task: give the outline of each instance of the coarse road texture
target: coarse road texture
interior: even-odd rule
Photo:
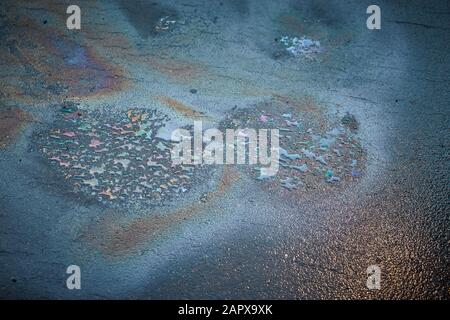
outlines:
[[[131,299],[183,298],[210,299],[449,299],[449,250],[450,8],[449,1],[378,1],[382,18],[381,31],[366,28],[368,0],[295,0],[78,1],[82,13],[81,30],[66,30],[67,1],[29,1],[5,0],[0,7],[0,298]],[[142,187],[131,172],[109,189],[91,193],[114,177],[97,167],[94,175],[107,174],[106,178],[85,181],[76,192],[71,174],[77,171],[61,160],[64,152],[80,156],[62,140],[81,136],[80,130],[103,130],[95,137],[83,132],[85,160],[107,159],[110,170],[126,170],[140,163],[116,158],[95,158],[103,139],[114,141],[116,133],[133,127],[147,110],[155,110],[171,119],[165,129],[191,124],[200,118],[206,127],[217,127],[236,110],[257,110],[273,119],[281,106],[292,111],[316,132],[325,133],[324,122],[333,128],[347,113],[356,119],[354,137],[361,146],[361,175],[332,185],[307,174],[313,186],[291,190],[281,187],[278,180],[260,181],[246,170],[236,166],[205,168],[202,175],[193,173],[172,197],[166,184],[181,180],[182,173],[168,172],[164,185],[143,194],[157,196],[166,192],[168,200],[155,205],[140,201]],[[283,36],[320,40],[320,51],[294,56],[281,41]],[[66,289],[66,267],[77,264],[81,269],[81,290]],[[381,267],[381,290],[367,290],[367,269],[371,264]],[[134,143],[156,138],[146,152],[161,152],[164,133],[159,138],[143,127]],[[114,191],[123,196],[124,204],[113,205]],[[89,118],[88,124],[77,124],[76,116]],[[120,120],[124,127],[108,130]],[[45,156],[50,152],[60,164]],[[121,180],[129,183],[127,189],[122,189]],[[157,174],[150,168],[144,175]],[[128,153],[138,158],[137,150]]]

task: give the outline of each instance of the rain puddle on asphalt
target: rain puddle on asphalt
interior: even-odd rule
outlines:
[[[138,202],[152,205],[161,205],[174,196],[185,193],[192,187],[195,181],[205,174],[204,166],[172,165],[171,156],[172,142],[157,137],[158,130],[165,127],[169,117],[154,110],[133,109],[123,112],[84,111],[79,109],[74,105],[68,104],[60,108],[52,128],[36,133],[35,140],[41,153],[50,161],[50,165],[63,175],[75,192],[80,192],[105,204],[116,205],[132,204]]]
[[[322,191],[332,188],[341,187],[348,182],[355,181],[361,177],[365,166],[366,153],[361,145],[357,136],[358,124],[354,116],[350,114],[346,114],[333,120],[325,117],[319,107],[309,99],[298,101],[281,97],[276,97],[271,101],[253,108],[237,110],[228,116],[222,126],[230,128],[278,129],[280,150],[279,167],[278,173],[272,177],[264,176],[259,166],[253,166],[250,175],[270,190],[282,189],[287,192],[302,193],[315,190]]]
[[[211,179],[214,166],[204,164],[173,164],[171,152],[176,142],[169,141],[174,128],[168,116],[155,110],[135,109],[113,112],[79,110],[76,105],[68,104],[61,107],[51,128],[35,133],[35,139],[39,150],[71,186],[71,190],[79,192],[104,204],[115,206],[138,204],[153,205],[165,205],[167,201],[185,193]],[[314,190],[321,191],[338,188],[361,177],[364,171],[366,154],[358,139],[358,123],[353,115],[347,114],[331,119],[324,116],[321,109],[311,100],[296,101],[282,97],[274,97],[272,101],[246,109],[233,110],[220,124],[220,129],[279,129],[279,168],[275,176],[265,176],[259,165],[239,165],[239,170],[249,175],[253,180],[268,189],[298,194]]]

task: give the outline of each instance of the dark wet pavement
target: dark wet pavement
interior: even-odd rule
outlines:
[[[198,1],[157,3],[153,1],[82,1],[82,30],[75,32],[65,29],[65,1],[7,1],[1,8],[0,126],[2,131],[0,157],[0,298],[183,298],[408,299],[449,299],[449,143],[450,6],[444,1],[381,1],[382,30],[370,32],[365,25],[367,2],[313,1]],[[206,127],[222,127],[232,119],[233,124],[283,128],[284,166],[279,177],[261,181],[253,168],[232,165],[207,168],[193,174],[167,166],[166,137],[170,129],[192,125],[194,120],[202,120]],[[82,289],[74,291],[65,288],[67,266],[80,265],[82,273]],[[382,270],[381,290],[366,289],[366,268],[377,264]],[[288,51],[281,40],[283,36],[301,38],[301,46]],[[146,166],[151,157],[158,165]]]

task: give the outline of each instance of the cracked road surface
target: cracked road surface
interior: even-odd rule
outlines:
[[[78,1],[82,14],[81,30],[66,29],[66,1],[4,1],[0,11],[0,298],[134,299],[449,299],[449,196],[450,7],[447,1],[380,1],[383,28],[374,32],[366,27],[368,1],[233,1]],[[169,164],[170,134],[176,128],[191,128],[195,121],[202,121],[204,128],[280,128],[280,173],[271,179],[261,176],[260,168],[243,165],[189,166],[174,167]],[[67,266],[79,265],[82,273],[82,290],[66,289]],[[373,264],[381,268],[381,290],[368,290],[366,269]]]

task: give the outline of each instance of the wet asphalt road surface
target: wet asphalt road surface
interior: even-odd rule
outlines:
[[[0,126],[2,131],[0,157],[0,298],[129,299],[227,299],[449,299],[449,200],[450,7],[447,1],[381,1],[382,30],[370,31],[366,27],[368,1],[227,1],[110,1],[80,1],[83,28],[75,33],[65,28],[65,1],[6,1],[1,10]],[[328,163],[301,154],[302,160],[287,160],[292,165],[307,164],[307,173],[283,168],[282,176],[260,182],[251,169],[231,166],[167,170],[165,145],[168,130],[189,125],[200,119],[206,127],[222,127],[228,117],[249,123],[289,127],[284,146],[291,154],[302,153],[298,140],[309,139],[308,150],[323,154]],[[305,37],[320,41],[320,51],[295,56],[281,42],[282,37]],[[82,290],[66,289],[66,267],[75,264],[82,270]],[[381,290],[368,290],[366,269],[372,264],[381,268]],[[333,140],[332,128],[353,143],[339,145],[336,153],[331,146],[318,146],[318,136]],[[152,154],[159,164],[139,169],[146,160],[138,157]],[[341,179],[337,184],[327,182],[330,166]],[[357,128],[342,120],[347,114],[355,117]],[[357,157],[359,166],[355,175],[348,163]],[[346,153],[340,164],[338,152]],[[286,187],[297,182],[296,190]],[[304,127],[291,124],[298,120]]]

